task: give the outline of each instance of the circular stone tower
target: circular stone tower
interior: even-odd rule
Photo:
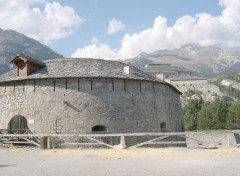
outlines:
[[[16,65],[16,69],[0,76],[0,129],[28,129],[33,133],[53,133],[68,134],[91,133],[122,133],[145,132],[178,131],[183,131],[183,120],[181,111],[180,92],[173,86],[139,70],[138,68],[115,61],[111,61],[96,59],[71,59],[51,60],[42,62],[23,55],[19,55],[12,60],[12,63]]]

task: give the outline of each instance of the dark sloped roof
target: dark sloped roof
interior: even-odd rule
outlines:
[[[123,72],[125,64],[117,61],[113,61],[98,59],[77,58],[75,59],[59,59],[44,61],[46,66],[37,70],[33,72],[27,76],[16,76],[16,71],[12,70],[0,76],[0,83],[5,82],[21,80],[41,79],[46,78],[82,78],[80,77],[92,78],[96,77],[101,78],[115,78],[124,79],[141,80],[159,82],[166,84],[173,88],[176,92],[182,93],[172,85],[160,80],[156,79],[156,77],[146,73],[135,67],[135,74],[127,74]]]
[[[18,59],[21,58],[23,60],[25,61],[23,62],[30,62],[41,66],[45,66],[45,63],[41,61],[30,57],[23,54],[19,54],[10,62],[13,63]]]

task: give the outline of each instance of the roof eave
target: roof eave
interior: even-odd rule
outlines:
[[[10,62],[10,63],[15,64],[15,61],[20,58],[21,59],[26,63],[27,62],[31,63],[36,64],[42,67],[45,67],[47,65],[45,63],[38,60],[36,60],[27,56],[26,56],[22,54],[17,54],[17,56],[11,61]]]

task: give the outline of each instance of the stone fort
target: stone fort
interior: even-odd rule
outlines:
[[[185,92],[187,92],[190,90],[194,91],[199,91],[201,94],[201,98],[205,101],[212,101],[216,98],[216,94],[224,99],[224,95],[216,85],[212,84],[207,79],[199,76],[194,75],[191,70],[165,63],[150,63],[145,65],[145,67],[143,71],[154,76],[160,80],[162,80],[171,84],[174,86],[184,94],[181,98],[183,107],[186,102],[183,97],[184,97]]]
[[[108,133],[125,133],[148,132],[179,131],[183,131],[183,122],[181,108],[180,96],[181,92],[172,85],[144,72],[137,68],[130,65],[115,61],[110,61],[98,59],[60,59],[44,61],[40,61],[24,55],[18,55],[11,61],[16,67],[16,68],[0,76],[0,129],[17,130],[24,130],[28,129],[31,133],[42,134],[65,134]]]

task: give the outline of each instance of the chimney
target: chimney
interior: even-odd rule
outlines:
[[[156,73],[156,78],[162,80],[164,80],[166,78],[164,74],[162,73],[158,73],[157,75]]]
[[[16,65],[16,76],[27,76],[33,72],[34,71],[43,67],[45,67],[45,63],[42,62],[38,60],[32,58],[28,56],[26,56],[22,54],[19,54],[10,62]]]
[[[134,67],[129,65],[129,63],[126,63],[126,66],[124,66],[124,73],[129,75],[130,74],[134,74],[135,72],[135,68]]]

